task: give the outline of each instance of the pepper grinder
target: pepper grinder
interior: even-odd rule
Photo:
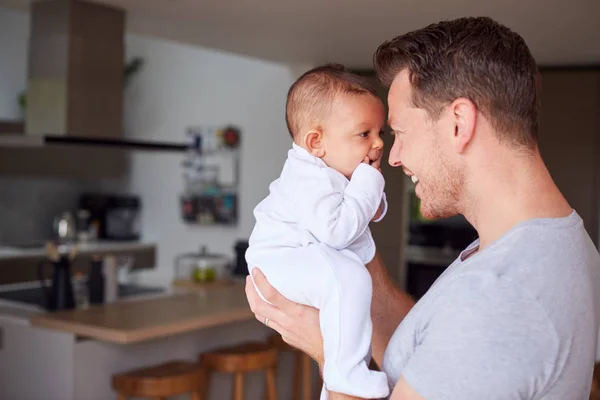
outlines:
[[[88,278],[88,286],[89,304],[103,304],[105,295],[105,280],[103,272],[103,259],[97,256],[93,256],[91,261],[89,277]]]

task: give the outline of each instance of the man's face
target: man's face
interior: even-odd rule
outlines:
[[[416,183],[415,192],[417,197],[421,199],[421,213],[428,219],[448,218],[458,214],[465,178],[464,170],[457,159],[452,153],[451,138],[454,132],[454,123],[449,111],[445,108],[438,121],[432,121],[426,110],[414,106],[411,101],[412,90],[408,75],[408,70],[404,70],[396,76],[390,88],[388,97],[389,111],[389,124],[395,137],[393,146],[390,151],[389,160],[390,165],[394,167],[402,167],[404,171]]]
[[[334,168],[349,179],[358,165],[368,157],[371,162],[380,157],[383,147],[383,142],[380,136],[385,123],[385,114],[382,102],[371,94],[354,95],[350,94],[342,94],[337,97],[332,107],[331,113],[324,123],[323,143],[325,152],[323,159],[329,167]]]

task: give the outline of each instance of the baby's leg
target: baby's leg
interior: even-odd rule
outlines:
[[[372,329],[370,310],[372,287],[370,275],[362,263],[355,254],[347,250],[337,251],[323,245],[311,245],[306,247],[285,249],[264,253],[257,257],[255,264],[265,275],[270,284],[276,288],[283,296],[295,302],[320,308],[320,323],[324,344],[325,359],[324,372],[324,381],[328,390],[368,399],[386,397],[389,393],[386,375],[381,372],[369,371],[368,367]]]
[[[330,391],[343,393],[362,398],[382,398],[390,395],[386,374],[368,369],[372,330],[370,311],[372,288],[371,278],[366,268],[354,253],[346,250],[339,252],[324,246],[318,246],[325,262],[329,267],[328,283],[320,301],[320,324],[324,342],[325,362],[323,374],[326,388]]]

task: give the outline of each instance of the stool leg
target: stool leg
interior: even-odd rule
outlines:
[[[270,400],[276,400],[277,395],[276,392],[276,381],[275,383],[276,372],[275,368],[268,368],[266,372],[266,379],[267,399]]]
[[[199,392],[193,392],[191,395],[191,400],[205,400],[201,393]]]
[[[299,400],[300,398],[301,387],[302,373],[302,359],[303,353],[299,351],[294,351],[295,364],[294,367],[294,380],[293,387],[292,400]]]
[[[234,382],[234,386],[233,399],[236,400],[243,400],[244,398],[244,377],[243,373],[235,373]]]
[[[303,400],[311,400],[312,393],[311,376],[311,372],[312,360],[309,356],[302,352],[303,387]]]

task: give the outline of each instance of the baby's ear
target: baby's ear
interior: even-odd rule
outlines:
[[[304,143],[305,147],[309,152],[312,155],[319,158],[323,157],[325,155],[325,151],[323,145],[323,136],[321,130],[310,130],[304,137]]]

